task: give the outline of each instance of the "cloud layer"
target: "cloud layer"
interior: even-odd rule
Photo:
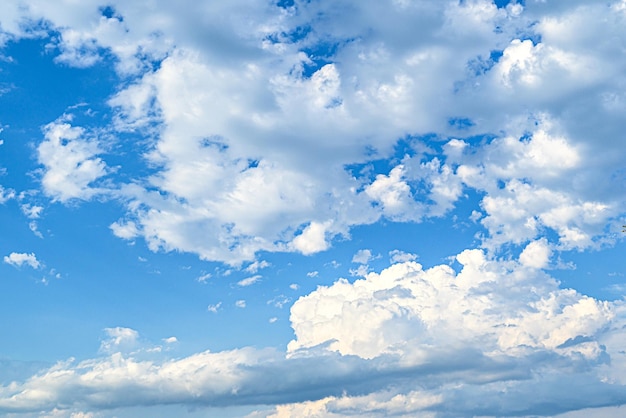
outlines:
[[[462,267],[458,273],[445,264],[426,269],[414,262],[402,262],[351,283],[343,279],[327,287],[322,287],[295,302],[291,309],[291,321],[296,335],[285,354],[273,349],[246,348],[219,352],[203,352],[175,360],[163,355],[165,347],[140,341],[137,331],[126,328],[109,328],[101,345],[102,357],[77,362],[72,360],[61,362],[21,383],[15,382],[0,389],[0,410],[6,412],[33,412],[55,408],[89,411],[137,405],[187,404],[206,407],[285,404],[267,416],[344,416],[356,413],[377,416],[424,414],[433,416],[512,415],[552,415],[588,407],[617,406],[626,401],[624,341],[625,309],[623,302],[604,302],[558,287],[558,283],[534,267],[514,261],[490,261],[480,250],[466,250],[456,257]]]
[[[154,174],[125,183],[99,181],[115,169],[106,164],[114,147],[84,127],[61,120],[44,127],[45,140],[37,147],[44,191],[55,200],[86,199],[103,194],[125,200],[128,212],[111,229],[123,239],[144,238],[151,249],[190,251],[205,259],[237,264],[253,260],[259,251],[292,251],[310,254],[329,249],[335,236],[346,236],[354,225],[370,224],[383,217],[396,221],[420,221],[426,217],[445,215],[468,190],[484,194],[479,211],[487,245],[497,247],[507,242],[527,243],[548,228],[560,236],[555,245],[565,250],[599,245],[608,238],[604,226],[622,211],[624,185],[620,164],[626,152],[619,138],[624,64],[616,39],[624,36],[624,3],[577,2],[561,8],[534,1],[500,7],[484,0],[467,2],[391,1],[373,5],[345,0],[329,9],[320,2],[299,2],[283,7],[264,2],[214,6],[193,2],[181,8],[157,1],[153,7],[112,2],[104,9],[95,2],[53,6],[35,0],[20,8],[7,6],[1,22],[8,39],[47,35],[43,28],[32,24],[44,20],[53,32],[58,61],[77,67],[93,65],[112,53],[119,77],[125,80],[109,101],[113,116],[110,135],[139,132],[148,137],[139,162],[153,168]],[[371,162],[395,157],[400,162],[389,170],[372,171]],[[405,156],[394,151],[400,138],[409,142]],[[342,19],[348,12],[353,18],[349,24]],[[473,142],[478,135],[487,135],[482,142]]]

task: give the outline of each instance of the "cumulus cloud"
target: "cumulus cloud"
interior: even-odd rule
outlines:
[[[575,355],[589,356],[591,360],[601,359],[604,351],[597,342],[588,341],[587,336],[599,334],[611,321],[616,314],[608,303],[595,300],[571,290],[558,288],[558,283],[535,269],[536,258],[521,265],[514,262],[500,263],[487,260],[480,250],[467,250],[457,256],[457,260],[464,268],[458,273],[443,264],[424,271],[419,263],[409,262],[393,265],[379,274],[371,273],[365,278],[351,283],[343,279],[328,287],[322,287],[295,302],[291,311],[291,318],[296,337],[288,346],[291,351],[327,343],[328,349],[347,355],[356,355],[366,358],[373,358],[385,353],[401,352],[405,356],[422,355],[430,345],[441,347],[470,347],[474,345],[482,351],[519,357],[536,350],[549,350],[564,356]],[[529,253],[536,252],[546,255],[539,242],[523,259],[530,258]],[[368,326],[353,327],[352,323],[362,323]]]
[[[362,250],[357,251],[352,258],[352,263],[366,264],[372,259],[372,255],[371,250],[367,249],[360,249]]]
[[[54,199],[63,202],[76,198],[88,199],[98,192],[97,188],[92,187],[94,182],[107,174],[108,170],[103,160],[97,156],[102,152],[97,141],[85,138],[85,129],[78,127],[74,127],[62,120],[47,125],[44,129],[45,140],[37,147],[38,161],[45,167],[41,181],[45,193]]]
[[[369,273],[370,252],[357,255],[356,281],[340,280],[299,298],[290,309],[295,336],[286,353],[248,349],[209,353],[159,362],[137,358],[138,332],[125,328],[108,328],[99,359],[62,363],[23,382],[0,388],[0,411],[38,411],[58,406],[99,408],[143,404],[284,404],[272,412],[277,416],[403,415],[554,415],[568,410],[625,404],[624,302],[606,302],[561,287],[543,271],[562,251],[595,249],[612,243],[616,229],[608,225],[625,213],[623,115],[626,108],[623,43],[626,33],[624,1],[515,2],[500,8],[491,1],[296,2],[285,8],[270,2],[156,2],[111,2],[111,16],[103,16],[98,2],[86,1],[62,7],[48,1],[2,5],[0,44],[55,30],[56,61],[81,68],[113,55],[121,82],[108,101],[112,115],[106,132],[140,134],[138,162],[150,168],[150,175],[126,174],[106,183],[113,171],[106,163],[107,147],[95,131],[62,118],[45,126],[36,150],[43,192],[54,201],[88,200],[104,192],[119,199],[125,210],[109,228],[122,239],[143,239],[153,251],[184,251],[239,267],[251,275],[236,284],[245,287],[259,281],[264,262],[256,259],[260,252],[297,252],[308,256],[329,249],[338,238],[349,238],[352,227],[381,221],[416,222],[445,215],[467,196],[478,228],[477,247],[458,254],[459,272],[446,264],[424,269],[410,253],[390,252],[392,266],[378,273]],[[41,267],[34,254],[14,253],[4,258],[6,264]],[[516,260],[501,258],[512,245],[522,252]],[[14,190],[0,188],[0,204],[15,197]],[[221,302],[207,306],[208,312],[219,312]],[[35,218],[39,212],[32,206],[24,212]],[[271,303],[287,307],[286,296]],[[45,22],[37,29],[27,22]]]
[[[20,267],[25,264],[29,266],[34,269],[38,269],[42,266],[40,261],[39,261],[34,253],[19,253],[13,252],[7,256],[4,256],[4,262],[13,266]]]
[[[530,243],[526,246],[520,255],[519,259],[520,263],[526,266],[537,268],[545,268],[550,260],[551,250],[547,244],[547,239],[541,239]]]
[[[558,231],[560,250],[597,246],[607,234],[600,226],[618,215],[624,189],[618,175],[626,150],[622,145],[619,112],[624,81],[617,43],[605,41],[623,32],[621,3],[576,2],[561,8],[534,2],[497,7],[489,0],[466,2],[392,2],[376,5],[346,0],[339,9],[349,12],[354,21],[346,26],[342,13],[318,2],[297,2],[289,8],[263,3],[241,8],[238,2],[208,6],[198,2],[179,9],[159,0],[158,7],[111,2],[108,15],[94,2],[80,3],[64,13],[39,2],[24,8],[8,7],[1,24],[8,36],[25,37],[23,21],[44,21],[57,32],[57,60],[77,67],[88,66],[103,58],[103,50],[116,57],[118,75],[126,80],[107,102],[113,112],[110,132],[139,132],[147,138],[141,160],[155,170],[152,175],[112,187],[128,211],[111,229],[124,240],[142,236],[153,250],[194,252],[203,258],[237,265],[254,260],[259,251],[294,251],[309,254],[327,250],[337,236],[347,237],[352,226],[374,223],[382,217],[397,221],[421,221],[426,217],[446,215],[469,188],[484,195],[482,224],[487,231],[485,244],[496,248],[509,241],[525,246],[543,226]],[[101,180],[112,171],[104,161],[105,147],[91,131],[59,120],[44,128],[45,139],[38,147],[44,191],[55,200],[88,199],[101,192]],[[389,169],[363,175],[345,169],[392,157],[399,140],[411,139],[412,152],[398,158]],[[430,146],[433,132],[437,141],[447,141],[442,153]],[[480,135],[494,140],[467,143]],[[328,46],[323,58],[312,53]],[[210,26],[212,36],[202,36]],[[315,30],[297,32],[305,26]]]
[[[91,360],[62,362],[23,381],[0,387],[0,412],[22,412],[48,410],[56,407],[100,409],[142,404],[158,405],[179,404],[213,406],[266,404],[277,405],[270,416],[344,416],[357,413],[367,416],[389,416],[552,415],[585,408],[623,404],[626,400],[623,345],[626,307],[622,301],[608,302],[581,295],[573,290],[559,288],[557,282],[538,269],[513,261],[492,260],[479,250],[465,250],[456,257],[462,268],[458,273],[445,264],[426,269],[414,262],[399,263],[351,283],[342,279],[330,286],[321,287],[295,302],[290,317],[295,336],[286,353],[271,349],[246,348],[212,353],[208,351],[177,359],[150,358],[136,331],[122,327],[106,329],[100,357]]]

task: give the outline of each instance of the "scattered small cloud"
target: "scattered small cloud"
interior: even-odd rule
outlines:
[[[261,275],[255,275],[242,280],[240,280],[237,284],[238,286],[243,287],[249,286],[259,281],[262,277]]]
[[[235,302],[235,306],[238,308],[245,308],[246,306],[246,301],[244,300],[238,300]]]
[[[317,277],[319,274],[319,272],[317,271],[312,271],[307,273],[307,276],[311,278]]]
[[[409,253],[399,250],[393,250],[389,252],[390,262],[393,263],[400,263],[412,261],[414,261],[419,257],[415,254]]]
[[[365,264],[367,264],[371,259],[372,261],[372,255],[371,250],[367,249],[361,249],[355,253],[352,259],[352,263]]]
[[[353,276],[364,277],[368,274],[369,270],[369,266],[367,264],[363,264],[354,269],[350,269],[349,271],[352,277]]]
[[[208,306],[207,309],[208,312],[217,313],[220,308],[222,304],[222,302],[218,302],[217,304],[211,305]]]
[[[211,273],[204,273],[196,279],[197,282],[205,284],[209,279],[213,278]]]
[[[341,265],[342,264],[335,260],[333,260],[330,262],[325,264],[325,266],[331,266],[331,267],[336,269],[341,266]]]
[[[292,301],[292,299],[281,294],[268,301],[267,302],[268,305],[272,305],[277,308],[281,309]]]
[[[37,222],[33,220],[29,222],[29,228],[34,235],[42,239],[43,239],[43,234],[39,231]]]
[[[134,222],[118,222],[113,223],[109,226],[112,231],[114,235],[120,238],[128,240],[132,240],[139,235],[139,230]]]
[[[290,287],[289,285],[290,289],[294,290],[298,290],[299,289],[299,285],[294,283],[295,284],[291,284]]]
[[[269,319],[268,322],[270,323],[274,323],[278,321],[278,318],[277,317],[273,317]]]
[[[14,252],[7,256],[4,257],[4,262],[8,264],[12,265],[16,267],[20,267],[25,264],[29,266],[34,269],[40,269],[41,265],[40,261],[36,257],[34,253],[18,253]]]
[[[41,206],[34,205],[28,204],[24,204],[20,206],[20,207],[23,213],[30,219],[36,219],[40,218],[40,216],[44,208]]]
[[[16,197],[16,192],[12,189],[8,189],[2,188],[4,187],[0,185],[0,204],[4,204],[7,201]]]
[[[263,269],[268,267],[272,265],[271,264],[264,260],[260,260],[262,261],[255,261],[246,267],[244,271],[253,274],[257,273],[260,269]]]
[[[100,352],[110,354],[118,352],[129,352],[137,348],[139,333],[134,329],[123,327],[115,327],[113,328],[105,328],[104,331],[106,335],[106,338],[102,340],[100,347]]]

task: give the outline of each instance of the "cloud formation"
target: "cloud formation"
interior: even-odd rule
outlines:
[[[341,279],[329,286],[321,286],[292,303],[290,319],[295,335],[286,350],[245,348],[168,358],[140,339],[138,331],[122,327],[106,328],[98,357],[83,361],[68,360],[0,388],[0,413],[65,410],[78,414],[128,406],[181,404],[190,406],[269,405],[269,416],[382,416],[553,415],[586,408],[612,407],[626,404],[623,301],[603,301],[563,287],[544,271],[555,266],[559,252],[601,249],[617,241],[626,202],[624,122],[626,75],[626,2],[580,0],[564,2],[529,0],[500,7],[488,0],[455,1],[401,0],[366,2],[356,0],[275,2],[263,1],[108,2],[105,10],[98,1],[29,1],[0,4],[0,45],[29,38],[46,38],[57,63],[82,69],[112,59],[119,82],[108,98],[104,125],[94,127],[67,114],[44,126],[35,150],[42,193],[51,201],[67,204],[99,198],[116,200],[122,208],[118,221],[108,220],[112,234],[122,239],[144,241],[152,251],[180,251],[241,268],[251,276],[235,282],[240,289],[258,283],[269,263],[257,259],[264,252],[296,252],[307,256],[330,249],[336,241],[349,238],[353,228],[381,222],[423,222],[449,214],[461,202],[473,205],[471,219],[479,230],[474,247],[458,253],[453,264],[422,268],[416,255],[392,250],[390,268],[370,273],[371,249],[354,254],[356,280]],[[10,253],[3,262],[18,267],[42,268],[34,253]],[[139,136],[128,165],[113,164],[129,134]],[[19,200],[25,217],[38,218],[43,206]],[[20,195],[15,190],[0,186],[0,205]],[[283,308],[291,300],[282,294],[267,304]],[[221,312],[222,301],[207,306],[209,313]],[[315,281],[319,268],[311,265],[306,276]],[[212,276],[204,271],[197,281],[205,282]],[[246,308],[245,299],[237,299],[235,307]]]
[[[1,25],[12,39],[42,34],[43,28],[29,28],[23,23],[44,21],[56,33],[57,61],[80,68],[96,64],[106,51],[116,57],[118,76],[126,80],[108,102],[114,117],[110,133],[141,132],[151,138],[140,162],[156,169],[153,175],[124,184],[107,184],[107,191],[126,202],[127,212],[111,229],[125,240],[142,236],[153,250],[194,252],[203,258],[237,265],[254,259],[259,251],[293,251],[309,254],[327,250],[337,236],[347,237],[352,226],[373,223],[382,217],[397,221],[417,221],[449,212],[468,189],[484,194],[481,208],[486,244],[496,249],[507,241],[525,245],[545,227],[557,232],[559,249],[577,249],[600,245],[608,238],[603,226],[618,215],[624,185],[616,176],[626,151],[620,143],[619,115],[623,79],[617,43],[605,41],[623,33],[623,4],[617,1],[607,4],[576,2],[563,9],[536,2],[499,7],[487,0],[465,2],[391,1],[375,5],[345,0],[333,10],[318,2],[295,2],[289,7],[260,2],[242,9],[237,1],[215,7],[191,2],[185,7],[173,8],[166,1],[152,7],[110,2],[106,14],[95,1],[84,2],[63,12],[37,1],[18,8],[8,6]],[[45,140],[37,147],[44,191],[55,200],[86,199],[103,192],[101,179],[112,171],[106,164],[108,148],[85,128],[60,120],[44,127]],[[391,170],[364,174],[345,169],[392,157],[398,140],[408,138],[411,149]],[[436,132],[444,152],[438,154],[426,136]],[[475,144],[469,139],[481,135],[494,140]],[[342,18],[346,12],[355,18],[349,25]]]
[[[370,416],[423,414],[427,416],[511,415],[552,415],[583,408],[620,405],[626,401],[625,358],[623,351],[626,306],[622,301],[610,302],[597,300],[568,289],[560,289],[557,282],[538,269],[516,261],[489,260],[480,250],[466,250],[456,257],[462,267],[458,273],[445,264],[426,269],[414,262],[402,262],[351,283],[343,279],[317,290],[293,303],[290,320],[296,336],[284,354],[274,349],[245,348],[212,353],[208,351],[177,359],[163,357],[150,345],[142,347],[137,331],[126,328],[108,328],[101,349],[102,357],[82,361],[66,360],[23,381],[0,388],[0,408],[4,413],[38,411],[60,406],[90,411],[129,406],[182,404],[212,407],[240,405],[280,404],[270,416],[347,416],[357,411]]]
[[[13,266],[20,267],[25,264],[29,266],[34,269],[39,269],[41,266],[41,264],[34,253],[19,253],[13,252],[7,256],[4,256],[4,262]]]

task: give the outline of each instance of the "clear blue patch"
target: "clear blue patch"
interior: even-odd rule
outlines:
[[[519,4],[523,6],[525,6],[525,0],[494,0],[494,4],[499,8],[505,8],[510,4]]]
[[[494,0],[494,2],[498,9],[499,8],[506,8],[506,6],[512,1],[510,0]]]
[[[485,74],[495,66],[503,55],[503,50],[493,50],[489,52],[489,57],[487,58],[483,56],[477,56],[476,58],[472,59],[467,62],[467,66],[469,73],[473,76],[479,76]]]
[[[494,63],[497,63],[503,55],[503,51],[501,50],[494,50],[490,51],[490,61]]]
[[[123,21],[123,17],[117,13],[117,12],[113,6],[107,5],[108,6],[100,7],[99,10],[102,16],[108,19],[115,19],[120,21],[121,22]]]

